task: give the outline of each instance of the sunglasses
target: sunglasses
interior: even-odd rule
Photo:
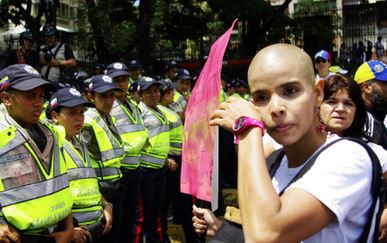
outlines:
[[[319,64],[320,63],[326,63],[327,61],[327,60],[320,58],[319,58],[315,60],[315,63]]]

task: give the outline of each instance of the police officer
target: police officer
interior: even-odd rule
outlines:
[[[97,75],[92,77],[91,82],[86,93],[86,98],[95,105],[95,108],[89,108],[85,113],[85,123],[80,135],[81,141],[87,145],[91,159],[92,165],[96,172],[99,183],[101,193],[107,201],[111,202],[118,205],[120,200],[119,189],[121,185],[121,180],[122,174],[120,169],[122,160],[125,154],[123,142],[119,134],[115,125],[115,119],[110,115],[115,99],[115,92],[123,92],[113,84],[113,80],[108,75]],[[118,210],[113,210],[113,218],[119,218]],[[110,242],[114,242],[114,234],[109,235]]]
[[[128,66],[129,70],[130,77],[129,78],[129,84],[131,84],[134,82],[139,81],[142,75],[144,70],[143,69],[142,65],[139,60],[134,59],[130,61]]]
[[[131,84],[130,85],[128,91],[128,95],[127,93],[126,97],[131,103],[137,107],[141,100],[139,94],[139,90],[138,81],[135,82]]]
[[[25,64],[14,64],[0,72],[0,97],[6,108],[6,112],[0,119],[0,161],[1,165],[0,176],[0,201],[1,205],[0,222],[0,242],[40,242],[45,241],[70,242],[73,237],[73,223],[71,213],[71,208],[73,202],[68,182],[66,165],[61,152],[62,146],[65,136],[64,131],[51,125],[39,122],[39,116],[42,111],[44,94],[49,83],[41,78],[38,72],[30,66]]]
[[[7,66],[14,64],[28,64],[34,68],[37,68],[39,59],[36,51],[32,49],[34,40],[32,33],[29,31],[25,31],[20,34],[19,38],[19,42],[20,46],[17,50],[12,51],[9,57],[8,56],[8,61]]]
[[[227,83],[226,78],[226,77],[223,73],[221,76],[221,86],[219,100],[220,103],[225,101],[228,97],[226,91],[225,93]]]
[[[123,63],[119,62],[115,62],[107,66],[106,70],[106,74],[112,78],[115,85],[124,91],[116,93],[116,99],[113,105],[113,109],[110,113],[116,120],[116,125],[118,133],[120,134],[124,144],[125,156],[121,161],[121,169],[123,176],[120,191],[119,204],[115,208],[118,212],[119,218],[115,218],[113,230],[113,234],[115,238],[115,242],[135,242],[135,235],[137,210],[139,206],[139,200],[142,177],[142,172],[139,167],[139,158],[147,140],[148,134],[139,110],[128,100],[126,95],[128,90],[129,74],[127,66]]]
[[[141,101],[138,106],[140,110],[145,125],[148,130],[148,139],[146,144],[141,153],[140,160],[140,167],[143,172],[142,186],[141,191],[143,205],[144,221],[144,233],[146,238],[146,242],[160,242],[160,238],[157,231],[157,223],[165,197],[166,185],[166,171],[165,167],[171,162],[167,157],[170,149],[170,142],[169,125],[166,116],[157,106],[160,101],[160,92],[159,87],[160,83],[151,78],[145,78],[139,81],[140,93]]]
[[[179,69],[176,74],[176,86],[173,99],[174,103],[173,103],[169,105],[172,110],[178,113],[181,117],[184,122],[185,115],[184,115],[187,104],[189,97],[191,86],[192,77],[187,69]]]
[[[89,108],[85,113],[85,123],[80,135],[80,140],[87,145],[91,158],[92,165],[96,172],[99,182],[102,195],[109,201],[113,202],[114,195],[118,188],[122,174],[120,170],[120,164],[125,154],[122,140],[114,123],[114,120],[109,113],[111,112],[115,98],[115,92],[122,92],[122,90],[115,87],[111,78],[106,75],[97,75],[93,77],[86,93],[86,97],[95,105],[95,108]]]
[[[170,82],[170,83],[174,82],[174,80],[176,76],[177,71],[179,68],[179,67],[176,61],[172,60],[173,61],[168,61],[165,66],[166,74],[165,72],[165,77],[166,81]]]
[[[46,79],[52,81],[57,88],[70,85],[72,76],[71,69],[76,67],[77,63],[73,52],[70,46],[57,40],[57,30],[55,26],[50,24],[47,24],[43,27],[42,34],[44,37],[46,45],[39,53],[39,61],[42,66],[41,71],[41,75]]]
[[[108,233],[112,226],[112,205],[106,201],[100,193],[98,183],[94,169],[92,167],[89,154],[85,144],[82,144],[76,136],[80,133],[83,125],[85,108],[94,105],[82,98],[80,92],[73,88],[63,88],[53,94],[46,110],[46,116],[56,124],[64,127],[66,132],[66,139],[63,145],[70,186],[74,201],[72,210],[73,216],[76,220],[77,225],[74,225],[74,241],[81,243],[89,241],[96,242],[102,242],[103,238],[102,235]]]

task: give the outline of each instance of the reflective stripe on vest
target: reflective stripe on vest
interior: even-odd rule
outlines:
[[[96,174],[94,169],[92,168],[68,168],[68,177],[69,181],[83,179],[92,178],[96,178]]]
[[[90,224],[98,222],[101,218],[102,218],[103,214],[102,210],[94,210],[96,211],[80,212],[72,212],[72,216],[77,219],[78,223],[81,224]]]
[[[141,162],[143,162],[153,164],[160,165],[161,167],[163,166],[165,162],[165,158],[156,158],[156,157],[145,154],[141,154],[140,158]]]
[[[139,162],[140,155],[138,156],[126,156],[121,162],[122,164],[131,165],[137,165]]]
[[[182,149],[182,143],[180,142],[172,142],[170,143],[172,148],[175,148]]]
[[[98,177],[103,178],[120,179],[116,177],[114,177],[118,174],[121,174],[121,172],[119,168],[111,167],[102,167],[104,168],[99,168],[95,169],[96,175]]]
[[[36,198],[40,198],[55,192],[62,190],[68,187],[68,183],[67,174],[63,174],[48,180],[33,184],[11,189],[4,191],[0,192],[1,204],[3,208],[11,205],[31,200]]]
[[[101,158],[103,161],[107,161],[112,160],[119,157],[121,158],[123,153],[125,152],[123,148],[114,148],[108,151],[100,152]]]
[[[149,138],[151,138],[158,135],[159,134],[163,132],[168,132],[170,129],[168,125],[163,125],[161,126],[160,126],[154,129],[148,130],[148,134]]]
[[[144,125],[135,125],[129,124],[131,125],[126,124],[126,125],[117,126],[117,129],[120,134],[123,133],[127,133],[139,131],[143,131],[144,129]]]

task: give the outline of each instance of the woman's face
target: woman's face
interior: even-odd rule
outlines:
[[[306,65],[305,62],[297,62],[293,57],[294,51],[291,52],[286,49],[284,53],[278,50],[272,49],[257,59],[260,61],[255,61],[249,69],[248,76],[251,93],[252,102],[256,109],[259,113],[268,133],[276,142],[286,146],[292,145],[298,143],[307,144],[314,140],[317,135],[317,116],[316,107],[320,106],[322,98],[322,82],[314,82],[313,72],[305,72]],[[282,58],[284,54],[291,57]]]
[[[341,135],[343,134],[345,130],[349,128],[354,120],[355,115],[356,111],[356,105],[349,96],[348,92],[345,88],[340,90],[336,91],[333,95],[329,97],[321,104],[320,109],[320,116],[322,121],[326,126],[326,130],[336,134]]]
[[[141,98],[144,103],[150,107],[154,108],[159,104],[161,96],[159,88],[159,86],[155,84],[152,85],[141,93]]]
[[[117,87],[123,90],[123,92],[117,92],[117,94],[125,95],[127,93],[129,85],[129,76],[119,76],[114,78],[114,83],[116,86]]]
[[[113,90],[108,91],[103,93],[95,93],[93,102],[97,110],[103,114],[109,114],[112,109],[115,99],[115,91]]]
[[[71,107],[62,107],[62,108],[58,114],[54,110],[51,115],[53,120],[56,124],[61,125],[65,128],[66,132],[66,138],[70,139],[74,136],[79,134],[82,128],[84,122],[84,118],[85,106],[83,105],[77,105],[79,106]]]

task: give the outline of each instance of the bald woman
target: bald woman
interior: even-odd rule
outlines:
[[[315,82],[312,60],[304,51],[294,46],[283,44],[276,44],[264,48],[254,57],[248,71],[248,80],[252,96],[252,103],[231,97],[214,112],[210,123],[232,131],[234,123],[234,132],[239,140],[238,153],[238,174],[244,176],[238,176],[238,196],[245,242],[358,242],[368,219],[368,212],[374,200],[370,192],[372,176],[372,162],[364,147],[353,141],[341,140],[324,150],[317,158],[313,166],[298,180],[292,181],[308,160],[326,141],[325,136],[317,129],[319,122],[317,112],[323,98],[323,81]],[[215,218],[209,210],[194,207],[193,223],[197,233],[202,233],[227,235],[227,224]],[[278,143],[283,145],[285,154],[272,178],[268,172],[265,159],[262,138],[265,128],[268,134]],[[238,234],[231,230],[231,237]]]

